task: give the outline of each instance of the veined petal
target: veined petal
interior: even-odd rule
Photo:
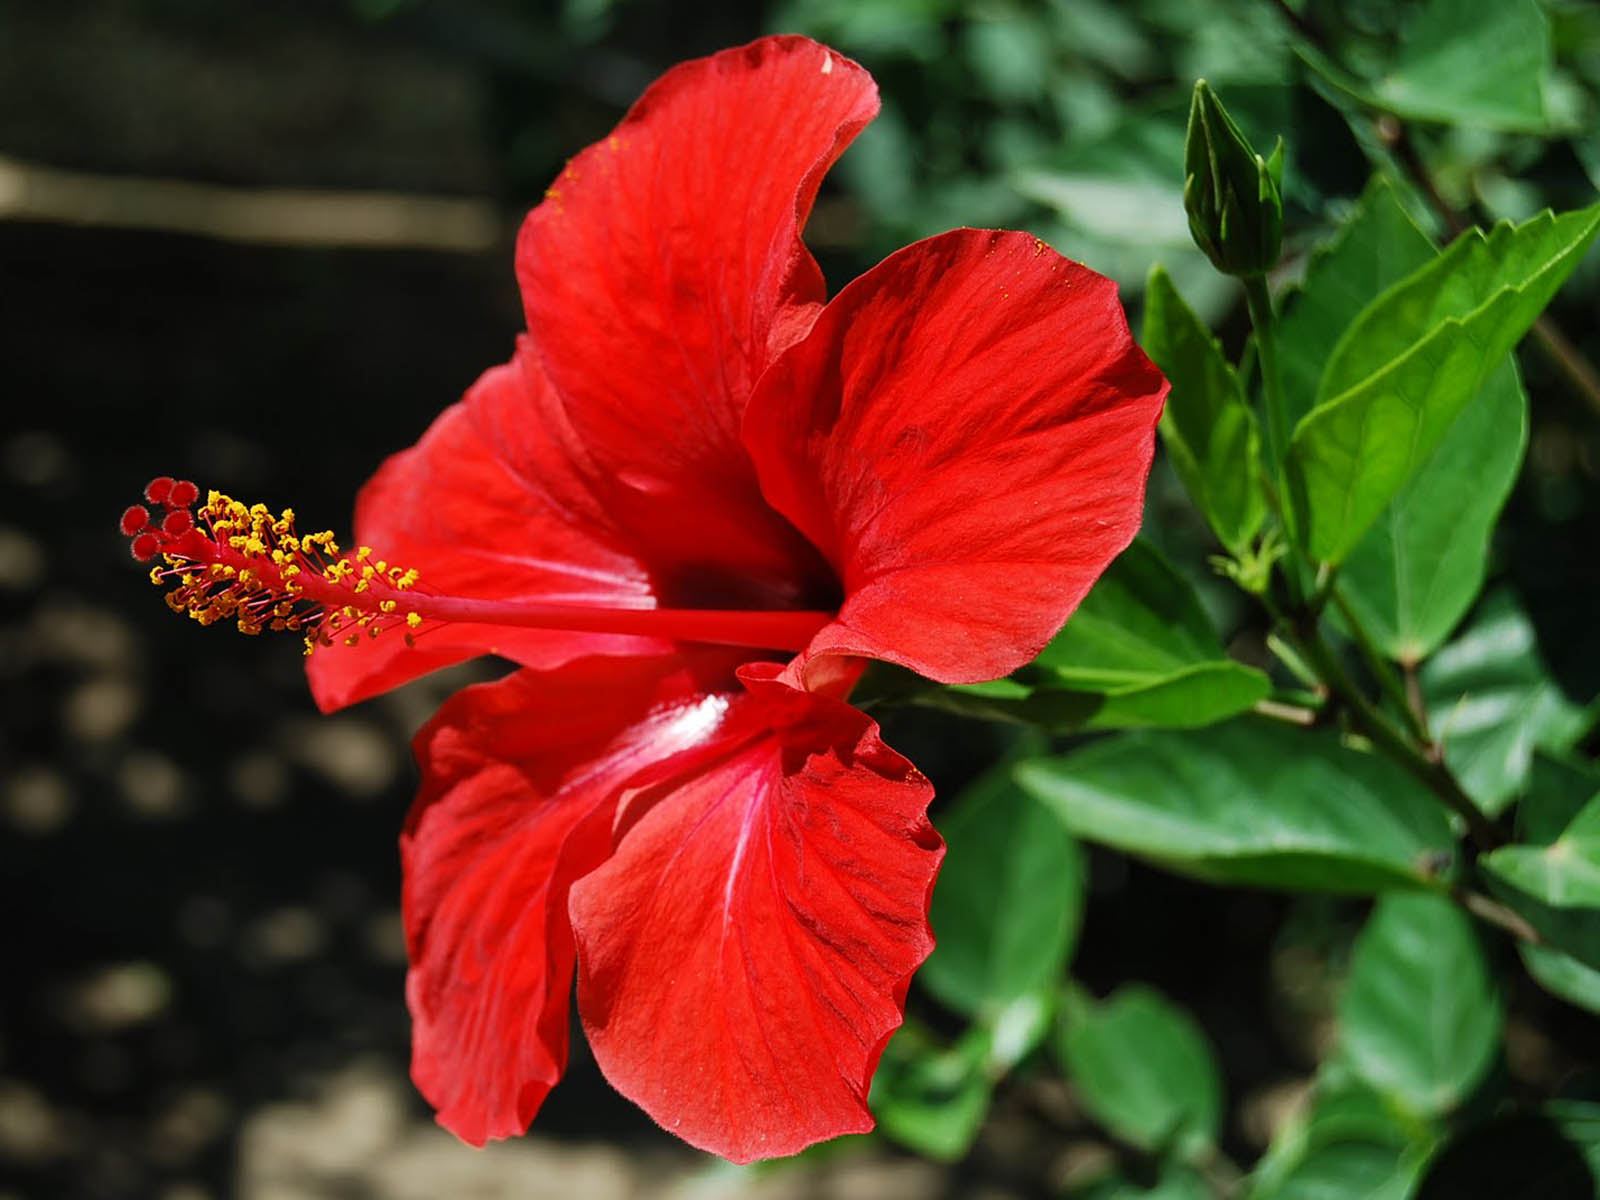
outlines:
[[[394,563],[419,570],[421,587],[431,592],[484,600],[535,599],[567,603],[649,608],[654,604],[648,570],[622,539],[583,480],[581,450],[562,423],[547,380],[523,340],[511,362],[487,371],[460,402],[445,411],[414,446],[390,457],[358,495],[355,538]],[[529,666],[551,667],[584,654],[661,652],[662,643],[635,638],[459,623],[427,628],[411,649],[397,636],[319,648],[306,664],[314,696],[325,712],[374,695],[435,669],[488,652]]]
[[[841,292],[812,327],[764,376],[746,413],[744,436],[768,500],[824,551],[842,581],[845,597],[838,619],[813,640],[807,656],[859,655],[894,661],[941,682],[973,682],[1002,676],[1035,656],[1137,529],[1166,381],[1132,341],[1114,284],[1025,234],[959,229],[896,252]]]
[[[444,1126],[472,1144],[522,1133],[566,1066],[574,947],[566,903],[568,887],[611,853],[613,811],[621,788],[638,769],[715,738],[734,679],[727,654],[692,657],[587,658],[551,672],[524,670],[496,683],[471,687],[455,695],[414,740],[424,782],[400,843],[405,876],[403,904],[410,962],[406,993],[413,1018],[413,1078]]]
[[[777,351],[804,331],[825,297],[821,275],[799,236],[823,174],[878,108],[876,88],[862,68],[814,41],[786,35],[676,66],[644,93],[611,136],[575,157],[523,225],[516,260],[531,335],[615,519],[649,547],[669,603],[685,607],[815,607],[801,600],[825,570],[809,546],[764,504],[739,439],[740,420],[752,386]]]
[[[653,805],[629,805],[638,818],[624,831],[614,856],[573,888],[569,904],[579,945],[579,1010],[596,1059],[612,1084],[684,1140],[738,1162],[791,1154],[823,1138],[873,1127],[866,1101],[870,1078],[889,1034],[900,1024],[908,979],[934,945],[925,914],[943,846],[924,813],[933,789],[914,767],[883,744],[873,721],[843,703],[792,689],[777,680],[778,665],[763,662],[740,669],[749,694],[729,728],[755,729],[712,762],[701,758],[674,779],[657,781]]]

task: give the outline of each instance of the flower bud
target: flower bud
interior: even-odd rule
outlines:
[[[1279,258],[1283,223],[1281,189],[1283,146],[1281,138],[1268,160],[1257,154],[1203,79],[1195,86],[1186,135],[1184,201],[1192,237],[1220,272],[1243,277],[1260,275],[1275,266]]]

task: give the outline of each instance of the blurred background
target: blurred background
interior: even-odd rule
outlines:
[[[1054,1195],[1106,1150],[1056,1077],[1022,1070],[1000,1090],[974,1148],[944,1165],[862,1138],[784,1168],[736,1172],[686,1150],[608,1089],[581,1045],[529,1138],[477,1154],[436,1129],[408,1083],[396,837],[415,783],[406,738],[475,668],[432,679],[330,719],[315,715],[294,638],[253,640],[171,618],[114,526],[150,476],[178,474],[343,530],[361,481],[510,349],[521,318],[510,258],[517,222],[570,155],[603,134],[667,65],[777,30],[810,33],[864,63],[880,81],[885,109],[826,183],[808,236],[834,289],[901,243],[959,224],[1025,228],[1121,282],[1134,313],[1147,269],[1158,259],[1234,347],[1245,333],[1238,293],[1191,248],[1180,202],[1184,116],[1193,79],[1207,76],[1259,146],[1288,141],[1289,252],[1279,285],[1303,268],[1303,246],[1337,222],[1377,165],[1393,170],[1419,220],[1443,234],[1438,205],[1414,185],[1419,162],[1446,204],[1473,221],[1589,202],[1600,177],[1600,8],[1574,0],[1546,3],[1555,55],[1538,130],[1417,124],[1401,142],[1308,72],[1288,36],[1335,38],[1344,58],[1379,72],[1407,35],[1408,5],[1372,2],[1289,10],[1264,0],[711,0],[274,0],[0,0],[0,680],[0,1198],[281,1198]],[[1097,850],[1075,976],[1094,991],[1145,979],[1187,1004],[1220,1052],[1229,1098],[1226,1148],[1253,1160],[1328,1039],[1329,988],[1361,905],[1196,886]],[[1596,516],[1600,514],[1600,411],[1541,353],[1523,354],[1535,416],[1530,454],[1498,544],[1495,572],[1531,612],[1545,660],[1576,697],[1600,691]],[[1005,749],[1008,734],[928,712],[891,712],[885,734],[950,796]],[[1592,1020],[1533,995],[1514,1010],[1508,1071],[1538,1086],[1600,1061]],[[1159,464],[1149,502],[1151,533],[1204,584],[1209,537]],[[1593,314],[1600,274],[1592,255],[1552,314],[1580,351],[1600,356]],[[1259,654],[1257,619],[1220,586],[1207,591],[1239,654]],[[913,1016],[933,1031],[950,1022],[930,998],[913,991]]]

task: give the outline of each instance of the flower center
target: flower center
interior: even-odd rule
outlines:
[[[290,508],[275,515],[261,503],[249,506],[213,490],[196,510],[199,490],[189,481],[161,477],[148,484],[145,499],[162,510],[158,521],[145,505],[132,505],[119,523],[135,558],[145,563],[161,557],[149,574],[153,583],[168,588],[167,605],[205,625],[232,618],[240,632],[255,635],[266,629],[302,632],[307,654],[340,641],[350,646],[398,630],[409,645],[432,630],[456,622],[649,637],[783,651],[801,651],[833,615],[825,611],[622,608],[516,600],[487,600],[438,594],[412,569],[391,564],[364,545],[346,557],[329,531],[300,535]]]

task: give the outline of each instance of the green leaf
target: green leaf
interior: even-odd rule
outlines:
[[[1266,695],[1271,685],[1262,673],[1228,658],[1190,583],[1146,540],[1140,537],[1116,559],[1034,664],[1036,686],[1048,691],[1094,693],[1107,699],[1085,724],[1088,728],[1151,724],[1191,727],[1208,724],[1245,710]]]
[[[1308,43],[1298,42],[1293,49],[1325,82],[1362,104],[1408,118],[1456,123],[1509,132],[1542,132],[1548,125],[1543,99],[1553,57],[1549,29],[1535,0],[1428,0],[1410,22],[1397,53],[1389,61],[1377,63],[1365,81]]]
[[[1449,901],[1435,895],[1395,893],[1382,898],[1352,949],[1349,979],[1339,1009],[1341,1054],[1347,1063],[1372,1086],[1420,1115],[1440,1114],[1456,1107],[1485,1073],[1498,1050],[1502,1019],[1501,1003],[1470,920]]]
[[[1434,736],[1442,743],[1446,761],[1469,794],[1491,816],[1503,811],[1527,780],[1535,748],[1562,752],[1576,743],[1592,722],[1591,716],[1566,699],[1539,657],[1534,628],[1508,591],[1496,591],[1486,598],[1472,624],[1424,665],[1420,678]]]
[[[1350,1141],[1330,1143],[1310,1151],[1275,1186],[1251,1192],[1251,1200],[1406,1200],[1416,1172],[1400,1147],[1370,1142]]]
[[[1353,892],[1431,883],[1454,858],[1455,841],[1441,807],[1406,772],[1386,759],[1342,747],[1334,736],[1243,720],[1200,733],[1136,733],[1097,742],[1063,756],[1025,761],[1015,769],[1019,783],[1053,808],[1072,832],[1208,880],[1270,887]]]
[[[1310,552],[1319,560],[1336,564],[1346,557],[1387,504],[1422,465],[1504,355],[1514,347],[1580,259],[1600,226],[1600,206],[1556,217],[1547,213],[1518,226],[1500,225],[1487,238],[1475,230],[1461,236],[1445,252],[1378,297],[1352,323],[1333,350],[1320,382],[1318,405],[1296,426],[1288,463],[1296,508]]]
[[[1187,1158],[1201,1157],[1216,1140],[1221,1121],[1222,1085],[1211,1047],[1202,1031],[1189,1016],[1153,990],[1135,985],[1120,989],[1102,1005],[1089,1005],[1063,1022],[1057,1044],[1058,1055],[1086,1110],[1116,1135],[1141,1148],[1152,1151],[1170,1149]]]
[[[1298,423],[1314,406],[1323,369],[1337,342],[1358,314],[1385,289],[1435,258],[1438,251],[1401,205],[1391,184],[1382,176],[1374,176],[1352,214],[1330,243],[1313,254],[1300,288],[1290,296],[1278,326],[1279,363],[1290,423]]]
[[[1056,731],[1154,726],[1188,728],[1209,725],[1249,709],[1271,690],[1266,675],[1227,657],[1191,585],[1147,540],[1137,539],[1111,565],[1060,632],[1031,665],[1005,680],[940,689],[916,695],[917,702],[966,715],[1023,722]]]
[[[1581,1008],[1600,1015],[1600,971],[1559,950],[1546,946],[1536,946],[1519,942],[1518,949],[1525,967],[1533,979],[1549,992]],[[1595,919],[1600,921],[1600,914],[1595,914]]]
[[[953,1047],[941,1048],[919,1029],[908,1024],[890,1039],[872,1084],[871,1107],[883,1134],[919,1153],[944,1162],[960,1159],[973,1143],[989,1109],[992,1086],[986,1067],[989,1049],[989,1032],[980,1026],[970,1029]]]
[[[1600,908],[1600,794],[1596,794],[1559,837],[1547,845],[1512,845],[1499,848],[1483,858],[1481,865],[1515,887],[1540,898],[1543,902],[1559,908]]]
[[[1152,268],[1146,292],[1142,343],[1145,350],[1173,383],[1159,429],[1175,469],[1225,547],[1237,554],[1245,548],[1266,515],[1259,477],[1261,467],[1258,429],[1239,380],[1216,339],[1188,307],[1161,265]]]
[[[1429,0],[1405,31],[1401,49],[1390,70],[1371,85],[1379,105],[1395,115],[1509,131],[1541,131],[1546,125],[1543,89],[1551,68],[1552,52],[1549,26],[1536,0]]]
[[[1001,1008],[1035,989],[1054,983],[1061,975],[1078,935],[1084,899],[1084,863],[1081,849],[1050,810],[1014,784],[1008,766],[991,771],[960,797],[939,824],[948,848],[933,897],[930,916],[938,945],[917,976],[946,1005],[969,1015]]]
[[[1419,661],[1434,651],[1464,614],[1482,585],[1490,535],[1518,470],[1526,441],[1527,401],[1510,358],[1491,375],[1407,485],[1401,489],[1346,560],[1339,580],[1343,595],[1384,653],[1400,661]],[[1312,406],[1323,367],[1345,329],[1376,295],[1437,256],[1429,239],[1413,222],[1386,181],[1378,176],[1330,247],[1312,259],[1303,284],[1280,323],[1279,354],[1291,420],[1298,420]]]
[[[1534,756],[1528,780],[1527,793],[1517,808],[1519,840],[1544,846],[1559,837],[1600,788],[1600,768],[1580,758],[1558,756],[1538,751]]]

